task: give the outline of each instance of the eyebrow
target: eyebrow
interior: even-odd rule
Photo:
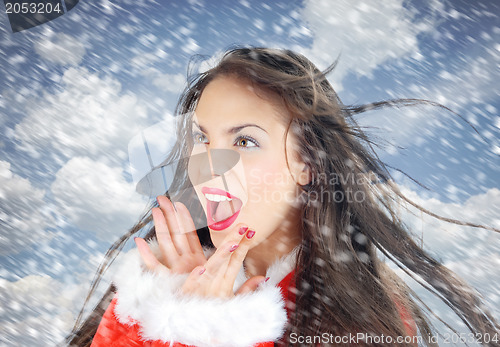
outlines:
[[[267,133],[268,133],[265,129],[258,125],[253,123],[246,123],[241,125],[230,128],[226,131],[230,134],[233,134],[238,132],[247,127],[256,127],[262,130]],[[193,121],[193,122],[202,132],[207,133],[207,131],[195,121]]]

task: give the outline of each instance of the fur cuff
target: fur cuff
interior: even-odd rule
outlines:
[[[272,285],[274,281],[270,281],[255,291],[229,299],[196,297],[183,294],[179,291],[189,274],[175,274],[168,271],[153,273],[145,269],[136,248],[127,254],[115,278],[117,289],[117,304],[114,312],[121,323],[131,325],[138,323],[141,328],[141,337],[145,340],[160,340],[164,342],[179,342],[187,345],[204,346],[231,346],[236,347],[251,346],[260,342],[274,341],[280,338],[283,333],[287,319],[284,302],[279,288]],[[235,284],[235,289],[246,280],[242,268]],[[157,255],[158,249],[157,243],[151,243],[151,248]]]

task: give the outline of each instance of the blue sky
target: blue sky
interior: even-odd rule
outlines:
[[[36,338],[50,345],[63,335],[81,302],[95,268],[110,243],[136,221],[148,203],[135,193],[128,169],[127,144],[134,135],[172,113],[184,82],[189,59],[195,54],[214,56],[232,45],[251,45],[287,48],[302,52],[322,69],[339,57],[339,64],[329,78],[345,104],[358,104],[394,98],[422,98],[439,102],[457,112],[475,126],[481,136],[456,116],[437,107],[417,107],[369,112],[358,116],[360,123],[381,140],[391,143],[377,152],[385,162],[400,169],[431,189],[427,191],[395,172],[394,177],[408,195],[434,212],[499,228],[500,186],[500,85],[500,5],[493,0],[472,2],[452,0],[403,1],[397,0],[317,1],[120,1],[81,1],[71,12],[51,22],[13,35],[4,12],[0,16],[0,237],[1,289],[20,309],[8,304],[0,316],[9,328],[0,328],[0,341],[27,343]],[[500,303],[499,293],[494,284],[500,275],[497,234],[452,226],[405,212],[406,222],[422,235],[428,248],[478,288],[493,308]],[[60,322],[52,333],[42,328],[42,317]],[[60,288],[65,295],[53,299],[50,288]],[[38,336],[23,333],[27,327],[40,331]],[[468,264],[476,264],[479,270],[468,274]],[[38,296],[29,295],[30,286],[37,288]],[[23,301],[31,301],[30,310],[23,305]]]

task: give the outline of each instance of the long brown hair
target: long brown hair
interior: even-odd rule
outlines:
[[[453,310],[473,333],[494,334],[500,327],[471,289],[453,273],[421,248],[411,237],[408,229],[396,212],[396,207],[404,201],[437,218],[456,224],[487,228],[483,226],[442,217],[426,210],[405,197],[394,183],[386,165],[379,159],[373,147],[375,143],[369,139],[353,116],[368,109],[391,106],[406,106],[418,103],[433,103],[425,100],[405,99],[386,101],[356,107],[343,105],[325,76],[334,69],[335,63],[322,73],[304,56],[285,50],[259,48],[237,48],[227,51],[216,66],[205,72],[191,76],[188,86],[177,104],[176,115],[185,115],[193,112],[205,87],[216,77],[229,75],[237,77],[251,84],[264,93],[271,93],[279,98],[290,114],[287,135],[293,134],[300,146],[299,155],[311,171],[311,183],[301,187],[302,243],[298,252],[295,278],[297,293],[295,307],[284,336],[279,344],[289,345],[292,332],[297,336],[317,336],[327,332],[336,336],[359,332],[395,337],[407,335],[395,302],[399,302],[411,312],[426,345],[433,345],[424,338],[435,333],[426,315],[416,302],[432,313],[414,292],[379,260],[377,251],[392,261],[411,277],[435,295]],[[100,302],[81,325],[82,310],[67,342],[72,345],[85,346],[90,345],[102,315],[115,289],[110,287]],[[86,301],[90,298],[103,274],[130,237],[152,221],[149,211],[132,229],[112,246],[97,273]],[[179,135],[181,139],[171,155],[171,159],[189,156],[189,140],[185,135],[190,132],[190,119],[186,116],[180,124]],[[187,181],[186,170],[180,165],[177,172],[178,187]],[[211,244],[207,227],[197,231],[203,244]],[[154,226],[148,233],[148,238],[154,237]],[[167,195],[177,193],[170,190]]]

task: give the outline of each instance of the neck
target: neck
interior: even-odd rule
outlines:
[[[254,276],[265,276],[268,268],[279,259],[288,254],[297,246],[301,243],[302,237],[300,230],[298,227],[299,223],[293,223],[296,229],[291,229],[290,226],[281,226],[277,229],[265,240],[248,251],[244,264],[246,275],[250,278]]]

